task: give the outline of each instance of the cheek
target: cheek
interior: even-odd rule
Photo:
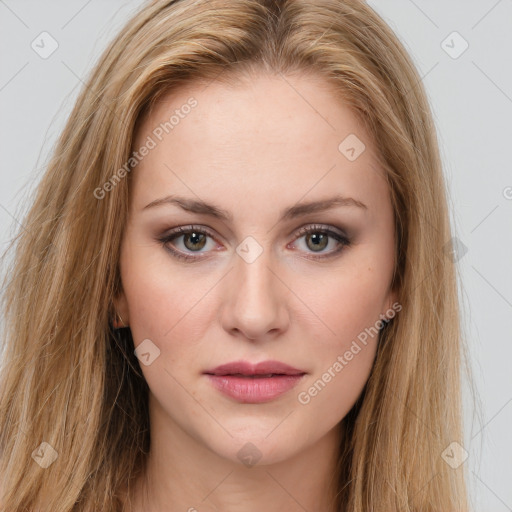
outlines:
[[[375,282],[375,274],[366,267],[349,275],[342,272],[337,280],[326,282],[320,300],[317,293],[311,295],[311,310],[318,311],[322,322],[316,323],[315,331],[309,332],[314,343],[315,371],[297,392],[297,401],[304,407],[303,412],[309,418],[321,418],[325,425],[334,426],[349,412],[362,392],[371,372],[377,349],[379,332],[375,325],[381,312],[382,296],[379,296],[379,286]]]
[[[379,317],[382,299],[375,290],[370,280],[355,276],[354,278],[346,279],[331,283],[328,292],[323,296],[322,303],[318,303],[311,309],[318,310],[325,327],[313,338],[322,342],[316,346],[322,351],[323,368],[319,371],[327,370],[341,355],[343,367],[344,378],[357,378],[360,373],[370,369],[374,359],[378,330],[374,326]]]
[[[166,360],[184,360],[180,355],[186,351],[191,354],[201,338],[204,330],[212,322],[213,308],[207,292],[215,285],[218,277],[204,273],[180,270],[176,265],[171,265],[160,247],[142,248],[134,248],[125,259],[122,271],[123,285],[129,307],[130,325],[135,346],[147,338],[153,341],[165,355]],[[172,345],[172,351],[165,350]]]
[[[329,399],[338,404],[333,410],[334,416],[348,412],[362,390],[370,373],[375,357],[379,333],[379,321],[388,281],[387,271],[382,264],[379,268],[376,259],[361,257],[349,265],[347,257],[344,265],[324,278],[312,280],[308,283],[304,281],[297,293],[308,307],[316,316],[308,316],[309,320],[304,320],[303,329],[307,329],[307,324],[311,325],[310,336],[314,343],[316,361],[314,378],[306,384],[315,388],[301,389],[305,391],[311,390],[310,398],[315,400],[320,407],[328,405]]]
[[[374,325],[380,318],[388,284],[387,273],[383,272],[369,261],[363,258],[356,264],[352,265],[346,264],[331,272],[317,275],[307,280],[298,280],[296,284],[301,283],[295,290],[309,310],[315,313],[316,317],[320,322],[317,335],[329,345],[341,348],[366,329]]]

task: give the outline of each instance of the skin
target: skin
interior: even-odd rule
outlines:
[[[338,426],[363,390],[375,358],[378,337],[369,338],[368,344],[306,405],[299,402],[298,393],[309,389],[346,352],[359,334],[385,316],[397,298],[390,286],[394,262],[394,230],[393,209],[383,171],[376,165],[374,144],[348,106],[341,104],[320,77],[297,75],[284,78],[260,73],[235,86],[217,82],[188,86],[165,96],[138,129],[135,145],[138,149],[157,126],[193,97],[199,104],[133,169],[129,219],[123,238],[120,264],[123,292],[115,301],[118,313],[131,329],[136,347],[147,338],[161,351],[150,365],[140,365],[150,389],[151,450],[146,477],[137,481],[131,511],[274,511],[333,510],[333,488],[328,486],[336,461],[340,436]],[[218,365],[240,359],[249,361],[278,360],[307,372],[297,387],[272,401],[260,404],[241,403],[218,392],[202,372]],[[295,204],[332,197],[336,193],[359,200],[368,207],[342,206],[279,222],[280,211]],[[232,214],[233,221],[224,221],[168,204],[143,210],[144,206],[171,193],[214,204]],[[192,224],[206,228],[213,236],[207,236],[205,246],[180,234],[166,246],[198,258],[192,263],[175,258],[158,239],[174,228]],[[339,243],[333,237],[316,252],[312,235],[296,235],[299,228],[314,224],[347,234],[351,243],[334,255]],[[349,161],[337,148],[349,134],[355,134],[367,147],[355,161]],[[237,246],[249,235],[255,239],[263,251],[251,264],[237,254]],[[255,466],[247,467],[236,454],[249,441],[262,456]]]

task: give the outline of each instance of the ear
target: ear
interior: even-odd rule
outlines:
[[[114,307],[114,315],[113,324],[115,328],[128,327],[130,322],[129,315],[128,303],[124,291],[122,291],[113,299]],[[121,317],[124,324],[121,322],[119,317]]]
[[[401,310],[401,306],[399,305],[398,298],[398,291],[395,287],[390,289],[384,302],[384,309],[382,313],[384,315],[389,316],[387,312],[391,311],[395,311],[395,313]],[[397,305],[393,308],[394,303]]]

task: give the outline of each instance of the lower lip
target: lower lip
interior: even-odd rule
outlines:
[[[302,378],[305,374],[297,375],[285,375],[270,377],[244,377],[228,375],[215,375],[207,374],[207,376],[214,387],[224,394],[242,403],[263,403],[274,399],[292,389]]]

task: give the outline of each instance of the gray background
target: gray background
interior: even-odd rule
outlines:
[[[469,385],[465,384],[466,428],[464,447],[469,453],[466,465],[475,511],[498,512],[512,511],[512,370],[512,271],[512,166],[508,151],[512,142],[510,122],[512,115],[512,0],[450,1],[402,0],[369,2],[386,20],[412,55],[426,87],[434,113],[450,196],[454,234],[459,241],[460,292],[474,376],[481,407],[473,408]],[[24,201],[39,179],[56,138],[63,126],[86,74],[108,42],[142,1],[96,0],[37,1],[0,0],[0,137],[1,143],[0,231],[2,250],[6,248],[28,206]],[[30,47],[44,30],[58,42],[58,49],[44,60]]]

